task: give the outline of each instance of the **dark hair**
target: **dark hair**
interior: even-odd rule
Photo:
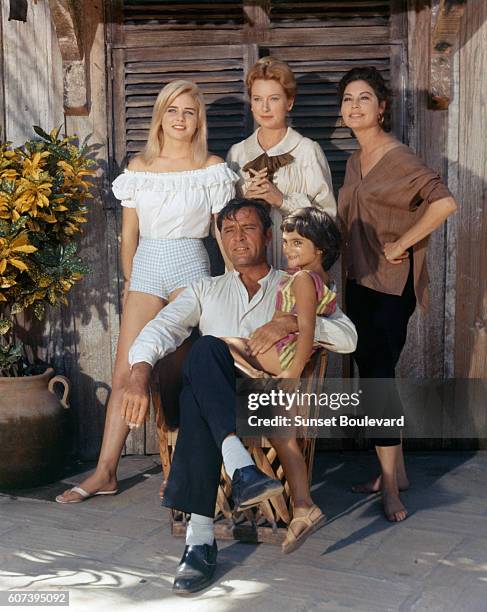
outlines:
[[[221,231],[224,218],[225,219],[235,219],[235,216],[238,211],[243,208],[250,207],[255,209],[259,217],[263,227],[264,233],[272,226],[272,222],[270,216],[268,208],[262,201],[252,199],[240,198],[232,198],[218,214],[217,221],[217,228]]]
[[[312,241],[315,247],[323,251],[322,261],[322,265],[325,271],[329,270],[337,260],[340,254],[341,242],[341,233],[337,225],[330,215],[315,207],[307,207],[296,210],[284,219],[281,226],[281,230],[287,232],[295,231],[300,235]]]
[[[339,105],[341,106],[346,88],[351,82],[358,81],[364,81],[372,88],[380,103],[385,102],[384,121],[381,127],[386,131],[390,131],[390,121],[389,112],[392,93],[379,71],[374,67],[358,67],[350,70],[343,76],[338,85],[338,95]]]

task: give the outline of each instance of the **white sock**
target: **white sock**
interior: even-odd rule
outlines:
[[[224,467],[230,479],[232,478],[235,470],[248,466],[255,465],[250,455],[243,445],[240,439],[236,435],[231,435],[226,437],[222,444],[222,451]]]
[[[213,518],[192,513],[186,532],[186,545],[203,545],[205,544],[212,545],[214,540],[214,527]]]

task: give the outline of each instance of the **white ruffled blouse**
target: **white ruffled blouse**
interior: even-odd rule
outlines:
[[[123,206],[136,209],[139,222],[140,237],[154,239],[205,238],[209,233],[212,214],[218,213],[235,194],[235,184],[239,178],[226,164],[222,162],[205,168],[187,171],[160,173],[145,172],[125,170],[112,184],[113,193]]]
[[[290,153],[294,159],[291,163],[278,169],[274,174],[274,184],[284,194],[282,206],[278,208],[272,207],[271,216],[273,223],[273,238],[269,249],[270,262],[277,268],[285,267],[285,259],[282,253],[282,235],[280,228],[282,218],[299,208],[313,205],[323,210],[335,218],[337,210],[336,202],[333,194],[331,174],[327,160],[319,144],[311,139],[304,137],[295,130],[289,127],[283,139],[265,152],[269,157]],[[259,127],[250,137],[232,146],[227,155],[227,161],[232,170],[239,174],[239,181],[237,185],[237,193],[241,196],[248,188],[251,181],[250,173],[241,170],[246,163],[260,156],[264,151],[258,140]]]

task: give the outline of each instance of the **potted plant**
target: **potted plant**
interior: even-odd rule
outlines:
[[[76,137],[60,137],[60,128],[48,133],[34,125],[38,139],[29,140],[23,146],[14,148],[7,142],[0,145],[0,487],[18,487],[36,485],[54,479],[61,471],[66,437],[62,412],[67,406],[68,380],[61,376],[55,376],[52,368],[29,362],[25,345],[18,340],[20,328],[18,316],[21,312],[42,321],[47,307],[67,303],[66,294],[89,270],[77,254],[76,238],[86,220],[95,162],[91,159],[92,147],[76,144]],[[60,382],[65,386],[61,404],[53,392],[55,382]]]

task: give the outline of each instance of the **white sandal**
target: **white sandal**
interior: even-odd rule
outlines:
[[[78,493],[81,497],[81,499],[67,500],[62,499],[64,494],[56,496],[55,501],[58,503],[64,504],[77,503],[83,502],[92,497],[100,495],[114,495],[119,491],[117,489],[110,491],[101,491],[90,493],[78,486],[76,486],[72,488],[66,493],[72,493],[70,492]]]

